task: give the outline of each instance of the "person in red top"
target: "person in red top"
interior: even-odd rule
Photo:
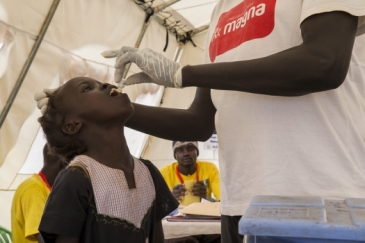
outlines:
[[[44,207],[55,180],[60,171],[66,167],[67,163],[58,156],[51,154],[47,144],[46,144],[43,149],[44,164],[40,172],[31,176],[20,184],[15,193],[12,204],[11,218],[12,230],[12,241],[19,243],[37,242],[42,243],[44,242],[42,237],[38,230]]]

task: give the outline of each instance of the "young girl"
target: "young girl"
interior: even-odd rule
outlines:
[[[46,205],[39,229],[46,242],[69,243],[77,242],[98,243],[128,242],[133,243],[152,242],[159,243],[164,241],[161,219],[178,207],[178,203],[171,193],[164,180],[155,166],[149,161],[134,158],[130,153],[124,135],[124,125],[134,111],[132,104],[126,94],[119,93],[114,86],[85,77],[79,77],[70,80],[51,94],[48,94],[48,103],[43,116],[38,119],[54,152],[65,157],[68,161],[72,160],[70,164],[58,177]]]

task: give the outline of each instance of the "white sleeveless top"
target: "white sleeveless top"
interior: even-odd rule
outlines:
[[[88,156],[84,155],[79,155],[74,158],[70,164],[71,165],[80,165],[86,168],[90,177],[96,204],[97,213],[126,220],[134,224],[138,228],[140,228],[143,218],[153,204],[156,196],[153,180],[147,167],[147,166],[134,157],[134,176],[136,188],[129,189],[124,173],[122,170],[111,168],[102,164]]]

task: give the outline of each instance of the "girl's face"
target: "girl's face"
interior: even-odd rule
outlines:
[[[79,77],[72,79],[59,88],[58,93],[62,100],[67,116],[69,115],[80,118],[87,122],[96,123],[102,125],[109,121],[118,121],[119,126],[120,125],[124,124],[130,117],[133,113],[133,107],[131,102],[128,97],[128,95],[123,93],[113,92],[112,89],[117,87],[106,83],[102,83],[91,78],[85,77]]]

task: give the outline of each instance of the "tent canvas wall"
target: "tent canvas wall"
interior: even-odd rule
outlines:
[[[0,225],[10,228],[10,210],[12,198],[18,185],[31,174],[37,172],[42,164],[41,148],[44,142],[37,119],[41,115],[33,99],[34,93],[44,88],[56,88],[71,77],[80,76],[88,76],[104,82],[114,83],[113,79],[115,59],[104,59],[100,54],[103,50],[118,49],[122,46],[133,46],[140,45],[139,48],[148,47],[162,53],[169,58],[178,60],[183,64],[198,64],[202,62],[202,56],[205,39],[205,32],[201,31],[192,37],[193,42],[178,43],[176,36],[184,37],[187,32],[208,24],[210,14],[217,1],[211,0],[195,0],[171,1],[176,3],[157,13],[146,23],[146,11],[133,0],[96,0],[92,1],[72,0],[59,2],[45,35],[32,61],[0,130]],[[49,11],[56,1],[48,0],[0,0],[0,104],[2,108],[7,104],[9,99],[32,50]],[[153,84],[144,84],[127,87],[125,91],[134,102],[156,106],[184,108],[188,107],[194,96],[195,88],[187,88],[178,90],[161,87]],[[150,160],[160,167],[173,161],[171,142],[134,131],[130,129],[126,132],[128,142],[133,154]],[[199,159],[205,159],[217,163],[218,159],[217,150],[205,149],[201,141]],[[153,8],[170,2],[157,0],[143,4],[144,8]],[[147,27],[140,43],[136,43],[140,36],[143,25]],[[167,50],[163,52],[166,42],[166,27],[169,31]],[[139,71],[133,64],[128,75]],[[165,21],[165,26],[161,25],[161,20]]]

